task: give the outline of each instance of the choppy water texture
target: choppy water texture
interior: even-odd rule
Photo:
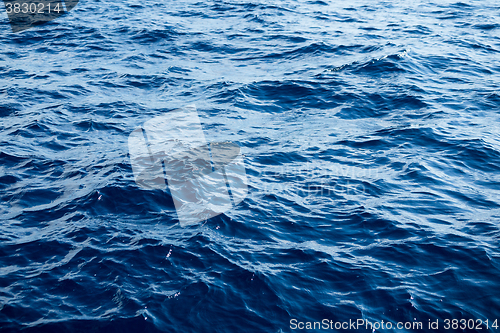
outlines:
[[[16,34],[11,32],[4,9],[0,22],[0,325],[2,331],[83,332],[290,332],[290,318],[302,321],[365,319],[373,321],[420,321],[426,326],[429,319],[500,319],[499,239],[500,203],[500,4],[496,1],[387,1],[176,1],[106,1],[82,0],[70,14],[42,26]],[[243,151],[249,183],[249,196],[233,210],[186,229],[179,226],[172,200],[163,190],[141,190],[134,181],[128,154],[127,137],[138,125],[167,111],[195,103],[208,141],[236,141]]]

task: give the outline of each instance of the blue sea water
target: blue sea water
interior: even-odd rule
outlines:
[[[368,320],[372,322],[423,322],[423,329],[376,329],[389,332],[446,332],[445,319],[490,320],[488,329],[484,324],[454,331],[500,332],[490,325],[500,317],[500,3],[494,0],[468,1],[307,1],[303,0],[167,1],[118,1],[82,0],[74,10],[59,19],[20,33],[12,33],[3,7],[0,17],[0,326],[1,332],[230,332],[263,332],[336,331],[295,329],[290,320],[301,322]],[[180,227],[171,197],[163,190],[142,190],[134,181],[127,145],[128,134],[147,120],[188,104],[196,105],[208,141],[232,141],[241,145],[250,188],[247,198],[234,209],[194,226]],[[440,322],[437,330],[428,329],[428,320]],[[369,332],[364,326],[354,331]]]

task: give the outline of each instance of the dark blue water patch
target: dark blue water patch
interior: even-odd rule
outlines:
[[[500,108],[500,95],[497,93],[487,93],[485,97],[487,98],[485,99],[491,103],[492,103],[492,108],[495,107],[496,107]]]
[[[363,96],[356,97],[359,101],[355,107],[346,107],[336,114],[343,119],[355,119],[369,117],[378,117],[390,115],[401,110],[407,110],[420,109],[426,107],[426,103],[414,96],[406,95],[393,96],[386,94],[383,95],[379,94],[370,94]]]
[[[128,32],[132,35],[131,38],[132,40],[138,42],[136,43],[148,45],[156,43],[165,43],[170,42],[182,34],[178,32],[173,28],[167,29],[169,28],[165,27],[160,30],[145,30],[145,29],[138,31]],[[117,34],[121,34],[124,32],[118,31]]]
[[[456,150],[455,158],[458,160],[464,161],[466,165],[468,165],[474,169],[489,172],[498,172],[500,169],[500,165],[496,162],[500,161],[500,151],[493,149],[480,140],[468,140],[464,142],[457,142],[459,149]]]
[[[282,112],[284,106],[289,107],[308,107],[313,106],[320,109],[331,109],[337,107],[342,100],[343,96],[334,96],[333,90],[341,83],[334,81],[321,83],[312,81],[291,81],[288,80],[280,82],[259,82],[242,88],[240,93],[242,97],[251,96],[258,100],[271,101],[266,105],[251,105],[254,110],[265,110],[269,112]],[[235,99],[234,93],[232,98]]]
[[[491,1],[476,3],[378,4],[356,3],[351,6],[320,1],[265,3],[184,2],[161,4],[148,1],[139,3],[82,3],[67,17],[19,34],[11,33],[5,21],[1,35],[0,98],[0,326],[2,331],[193,332],[290,332],[290,318],[306,321],[359,319],[420,322],[439,319],[499,319],[498,276],[499,201],[498,76],[497,4]],[[128,154],[128,135],[145,121],[181,106],[195,103],[206,137],[212,141],[235,141],[242,147],[250,194],[234,209],[191,227],[181,228],[169,190],[143,190],[135,182]]]
[[[354,73],[374,75],[375,74],[388,75],[392,73],[405,72],[405,70],[399,66],[398,66],[397,62],[401,59],[397,56],[390,56],[392,57],[387,57],[379,60],[375,59],[363,64],[354,67],[353,70]]]
[[[5,117],[15,113],[21,110],[21,105],[14,103],[8,103],[10,104],[5,104],[0,107],[0,117]]]
[[[36,327],[27,328],[25,332],[53,332],[57,333],[61,332],[108,332],[112,333],[125,332],[143,332],[148,333],[163,332],[155,327],[151,321],[144,320],[144,316],[138,316],[134,318],[130,318],[116,319],[112,321],[104,320],[79,320],[64,322],[56,322]],[[16,332],[15,328],[9,327],[5,327],[5,332]]]
[[[428,35],[433,33],[434,32],[427,27],[419,25],[417,25],[412,28],[403,31],[405,32],[413,34],[424,35]]]
[[[236,48],[232,46],[230,45],[232,44],[217,45],[213,45],[203,42],[197,42],[193,44],[195,45],[189,45],[186,49],[186,50],[191,49],[193,52],[192,48],[194,47],[195,52],[216,52],[222,56],[223,55],[229,55],[234,54],[243,53],[249,49],[247,48]]]
[[[500,27],[500,25],[494,23],[490,24],[485,23],[487,24],[482,23],[484,24],[475,24],[473,27],[480,30],[487,30],[487,31],[495,29],[499,27]]]
[[[107,130],[118,133],[123,133],[124,129],[119,127],[117,124],[102,123],[89,119],[91,120],[85,120],[72,124],[72,126],[74,126],[81,129],[81,130],[86,131],[93,130],[91,131]]]
[[[225,13],[226,12],[231,11],[237,8],[238,7],[233,6],[217,4],[213,4],[215,5],[210,6],[210,10],[217,12]]]

